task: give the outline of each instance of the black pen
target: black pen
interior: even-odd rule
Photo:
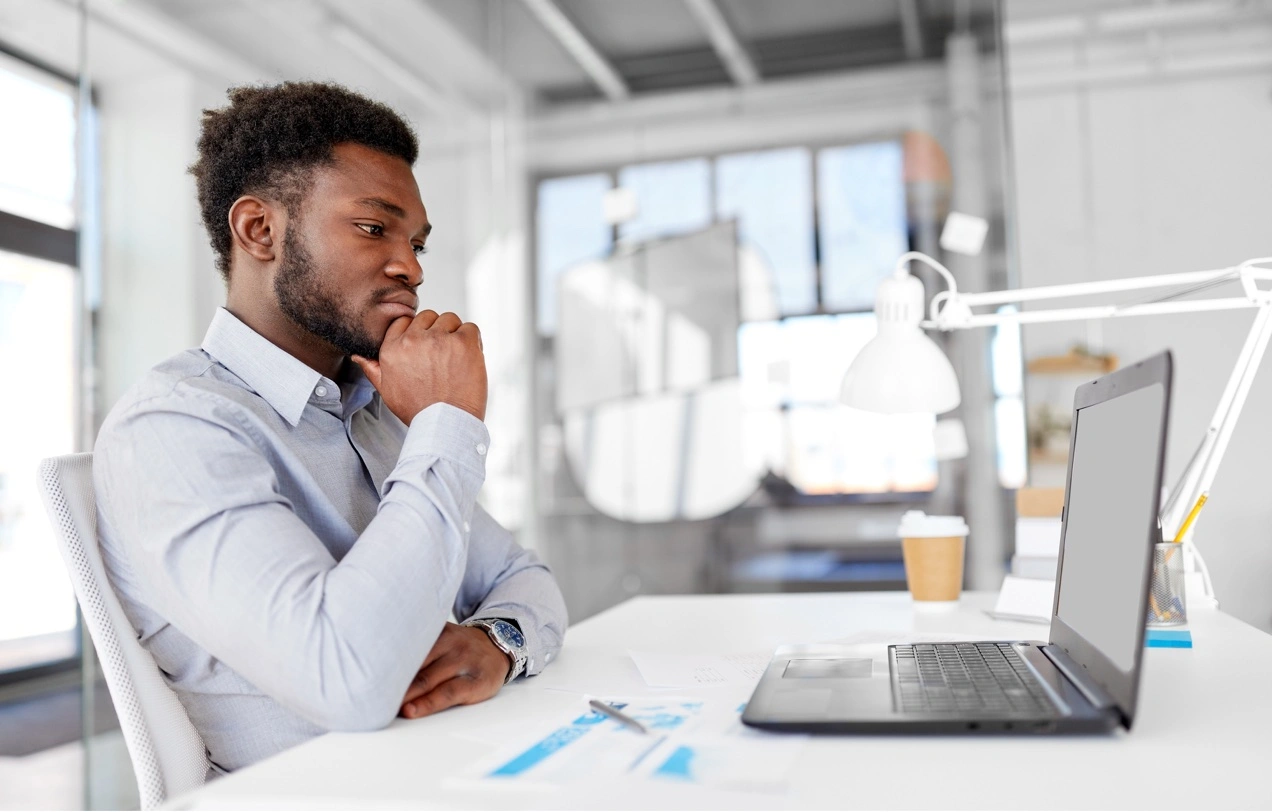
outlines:
[[[648,730],[642,723],[607,704],[597,699],[590,699],[589,706],[603,714],[619,722],[624,725],[632,728],[642,734],[647,734]]]

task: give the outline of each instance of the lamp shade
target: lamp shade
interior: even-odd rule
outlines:
[[[923,311],[923,285],[909,273],[887,278],[881,282],[876,303],[878,334],[862,348],[850,366],[841,384],[840,401],[851,407],[881,413],[921,413],[938,414],[955,409],[961,400],[957,378],[951,364],[938,345],[923,333],[919,326]]]

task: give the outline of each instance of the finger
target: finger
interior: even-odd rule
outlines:
[[[400,316],[392,321],[389,326],[382,344],[394,342],[398,340],[411,326],[413,321],[410,317],[404,316]]]
[[[467,676],[462,660],[453,657],[441,659],[419,672],[408,688],[401,702],[404,708],[415,699],[428,693],[454,678],[460,676]]]
[[[437,312],[429,308],[418,313],[411,322],[409,326],[414,329],[419,330],[426,330],[431,328],[438,318]]]
[[[421,718],[458,705],[469,704],[471,697],[473,681],[463,676],[453,678],[441,684],[421,697],[406,705],[404,715],[409,719]]]
[[[482,341],[480,329],[475,323],[470,322],[466,322],[459,327],[455,332],[459,335],[471,340],[475,340],[476,346],[482,350]]]
[[[460,328],[463,322],[458,315],[452,312],[445,312],[434,323],[432,329],[441,330],[449,333],[453,333]]]
[[[349,359],[359,367],[373,387],[379,390],[381,381],[381,373],[380,364],[376,361],[370,361],[359,356],[353,355]]]

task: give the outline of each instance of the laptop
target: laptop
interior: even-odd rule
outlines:
[[[1172,356],[1167,351],[1080,386],[1075,395],[1056,590],[1047,642],[1003,641],[822,647],[783,647],[768,666],[742,716],[745,725],[772,730],[811,733],[1097,733],[1132,725],[1140,680],[1153,546],[1160,538],[1158,520],[1172,375]]]

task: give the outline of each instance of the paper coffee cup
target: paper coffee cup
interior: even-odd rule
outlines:
[[[903,515],[898,534],[902,540],[903,555],[908,588],[916,605],[933,608],[955,605],[961,592],[963,573],[965,539],[970,529],[961,516],[929,516],[920,511],[909,511]]]

